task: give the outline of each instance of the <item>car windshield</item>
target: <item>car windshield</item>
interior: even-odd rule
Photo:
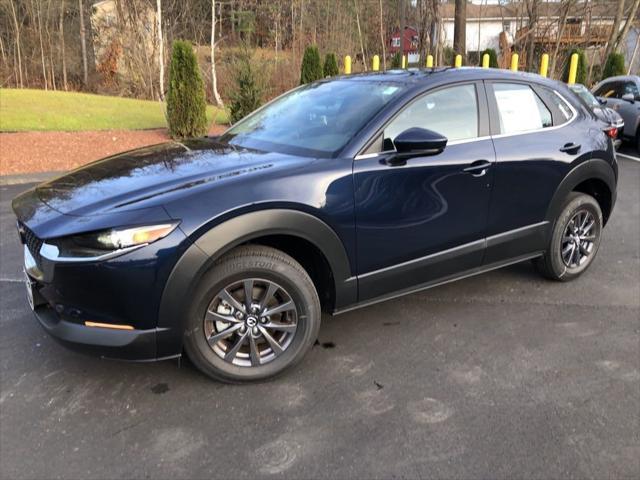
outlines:
[[[573,84],[575,85],[570,85],[570,89],[573,91],[581,98],[591,107],[600,107],[600,104],[596,98],[584,85],[578,84]]]
[[[243,147],[314,157],[331,157],[344,147],[351,138],[377,113],[393,98],[400,94],[405,88],[401,83],[359,80],[334,80],[336,81],[314,83],[296,89],[278,98],[239,122],[230,129],[221,137],[220,141]]]

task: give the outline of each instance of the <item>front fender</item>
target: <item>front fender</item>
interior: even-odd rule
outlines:
[[[158,358],[178,354],[182,349],[182,335],[186,327],[186,314],[190,300],[190,294],[198,283],[203,275],[217,259],[233,248],[252,239],[267,235],[289,235],[298,237],[308,241],[317,247],[327,259],[333,273],[335,292],[335,309],[342,308],[357,301],[357,280],[351,273],[350,263],[345,249],[338,235],[325,223],[313,215],[300,211],[285,209],[269,209],[242,214],[217,225],[201,236],[189,247],[176,264],[165,286],[161,301],[158,322]]]

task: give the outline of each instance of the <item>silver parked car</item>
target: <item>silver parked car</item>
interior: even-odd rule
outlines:
[[[618,149],[622,142],[624,127],[624,120],[615,110],[603,104],[604,100],[599,100],[582,84],[575,83],[577,84],[570,84],[569,88],[581,98],[600,120],[608,124],[616,129],[614,144],[615,148]]]
[[[621,115],[624,121],[624,139],[632,141],[635,146],[639,154],[640,152],[640,133],[638,128],[640,123],[640,77],[635,75],[619,76],[607,78],[596,85],[592,91],[596,96],[601,98],[606,106],[614,109]]]

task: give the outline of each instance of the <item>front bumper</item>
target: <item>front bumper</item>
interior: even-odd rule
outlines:
[[[183,334],[179,329],[158,328],[159,302],[168,276],[181,252],[189,244],[179,228],[166,237],[142,248],[106,260],[70,262],[53,261],[39,254],[42,241],[23,225],[19,225],[20,235],[24,245],[25,272],[28,276],[34,303],[34,313],[42,327],[55,339],[70,349],[106,358],[134,361],[148,361],[179,357],[182,351],[173,337]]]
[[[61,319],[49,305],[35,307],[34,312],[36,318],[45,331],[57,341],[66,347],[73,350],[105,358],[133,361],[150,361],[157,360],[157,350],[156,345],[157,329],[145,330],[117,330],[86,326]]]

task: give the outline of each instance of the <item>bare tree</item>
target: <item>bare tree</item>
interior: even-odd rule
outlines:
[[[625,22],[623,27],[618,34],[616,38],[613,46],[613,50],[617,50],[625,39],[633,22],[634,22],[638,8],[640,4],[640,0],[634,0],[634,1],[627,14]]]
[[[162,26],[162,4],[161,0],[156,0],[156,12],[157,30],[158,52],[159,74],[159,99],[164,102],[164,46]]]
[[[379,9],[380,31],[380,39],[382,48],[382,52],[383,70],[386,70],[386,59],[385,44],[385,40],[383,24],[383,11],[382,0],[379,0]]]
[[[604,53],[603,60],[605,61],[613,51],[617,36],[618,35],[624,12],[625,0],[618,0],[615,17],[609,37],[606,46]]]
[[[535,50],[535,40],[538,21],[538,0],[526,0],[525,3],[528,19],[527,26],[527,36],[524,43],[526,65],[527,65],[530,69],[534,62]]]
[[[215,0],[212,0],[211,5],[211,39],[210,43],[211,59],[211,65],[212,85],[213,95],[217,106],[223,107],[224,105],[221,97],[217,89],[217,81],[215,61],[215,28],[216,24],[215,5]]]
[[[556,37],[556,43],[551,57],[550,68],[551,75],[555,76],[556,67],[557,63],[557,59],[560,47],[566,24],[567,17],[569,12],[573,5],[577,0],[566,0],[561,7],[560,16],[558,22],[557,32]]]
[[[14,23],[15,33],[15,44],[18,67],[18,75],[16,79],[16,82],[19,88],[23,88],[22,58],[21,51],[20,27],[21,23],[18,22],[17,14],[13,0],[10,0],[9,4],[11,8],[12,18]]]
[[[32,4],[32,7],[35,12],[37,19],[37,30],[40,49],[40,53],[42,70],[44,89],[48,91],[48,83],[46,69],[46,64],[44,50],[43,36],[41,14],[41,2],[36,2],[37,7]]]
[[[453,45],[454,53],[464,56],[466,53],[466,0],[455,0],[454,27],[454,36]]]
[[[633,67],[633,65],[635,62],[636,57],[638,50],[639,45],[640,47],[640,37],[639,35],[636,39],[635,47],[634,48],[631,59],[630,60],[627,72],[627,75],[630,75]]]
[[[84,19],[84,15],[83,0],[78,0],[79,15],[80,23],[80,36],[82,53],[83,73],[83,83],[86,88],[88,81],[88,67],[87,60],[86,37],[86,33]]]
[[[360,23],[358,7],[357,0],[354,0],[354,5],[356,16],[356,20],[361,51],[362,59],[364,67],[364,70],[367,71],[367,59],[366,61],[364,46],[362,34]]]
[[[65,0],[61,0],[59,22],[60,48],[63,78],[63,87],[66,92],[68,90],[67,73],[66,55],[65,48],[64,27],[65,5]]]

